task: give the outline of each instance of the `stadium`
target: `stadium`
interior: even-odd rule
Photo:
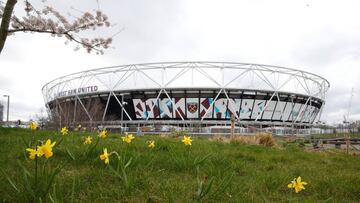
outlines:
[[[231,116],[236,120],[238,125],[271,126],[311,126],[319,120],[324,106],[326,93],[330,86],[327,80],[315,74],[304,71],[289,68],[267,65],[244,63],[222,62],[167,62],[165,63],[153,63],[122,65],[88,70],[63,76],[53,80],[45,85],[42,90],[46,106],[51,116],[62,125],[88,124],[92,126],[99,125],[143,126],[152,124],[182,126],[195,125],[199,126],[226,125],[230,123]]]

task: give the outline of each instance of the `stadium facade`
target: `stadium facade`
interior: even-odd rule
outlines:
[[[289,68],[267,65],[243,63],[219,62],[168,62],[166,63],[152,63],[124,65],[94,69],[63,76],[48,83],[42,88],[45,104],[51,115],[62,123],[68,125],[79,123],[104,124],[144,124],[149,123],[178,124],[182,125],[192,123],[209,124],[228,123],[232,115],[239,123],[269,125],[311,125],[320,119],[325,100],[326,93],[330,86],[327,80],[315,74],[304,71]]]

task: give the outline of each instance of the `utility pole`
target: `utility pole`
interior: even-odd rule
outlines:
[[[9,107],[10,99],[10,95],[4,95],[2,96],[7,97],[7,125],[9,121]]]

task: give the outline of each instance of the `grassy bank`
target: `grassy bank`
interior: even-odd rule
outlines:
[[[131,144],[124,143],[119,134],[110,134],[106,139],[100,139],[98,144],[94,149],[90,150],[98,138],[95,133],[84,132],[72,133],[66,136],[61,136],[58,132],[50,131],[38,131],[34,132],[24,129],[8,129],[0,128],[0,162],[2,170],[0,177],[0,198],[9,202],[25,202],[32,199],[30,189],[35,184],[32,179],[24,180],[24,173],[34,174],[35,167],[35,161],[28,158],[28,154],[25,150],[28,145],[35,146],[34,140],[56,140],[57,142],[53,150],[54,155],[47,160],[43,158],[38,159],[38,164],[46,167],[37,169],[53,171],[58,165],[61,169],[50,188],[48,194],[40,199],[47,202],[161,202],[191,202],[195,201],[216,202],[290,202],[360,202],[360,157],[346,155],[339,152],[306,152],[295,143],[283,143],[276,147],[268,147],[211,141],[205,138],[193,138],[192,147],[185,147],[180,138],[168,138],[156,136],[137,136]],[[305,190],[297,193],[287,188],[287,184],[294,178],[300,176],[308,183]],[[110,156],[110,167],[98,158],[105,147],[110,151],[115,151],[121,156],[119,161],[115,155]],[[93,143],[89,146],[83,144],[84,137],[89,135],[93,136]],[[152,150],[147,147],[146,140],[155,140],[156,147]],[[10,179],[14,186],[9,183]]]

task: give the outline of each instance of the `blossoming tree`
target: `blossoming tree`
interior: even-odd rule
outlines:
[[[14,8],[17,3],[17,0],[7,0],[6,3],[0,0],[0,17],[1,21],[0,30],[0,54],[1,54],[8,36],[17,32],[45,33],[55,37],[62,37],[66,38],[66,44],[72,42],[76,44],[75,51],[83,47],[89,53],[94,51],[98,54],[102,54],[104,49],[108,48],[112,41],[112,37],[105,38],[101,37],[88,38],[80,36],[79,33],[90,30],[95,30],[100,27],[109,27],[110,23],[107,16],[99,10],[95,11],[95,13],[85,12],[80,16],[71,19],[66,17],[60,12],[56,10],[51,6],[45,4],[43,0],[43,7],[39,10],[34,7],[28,0],[24,0],[24,6],[25,16],[17,16],[14,12]]]

